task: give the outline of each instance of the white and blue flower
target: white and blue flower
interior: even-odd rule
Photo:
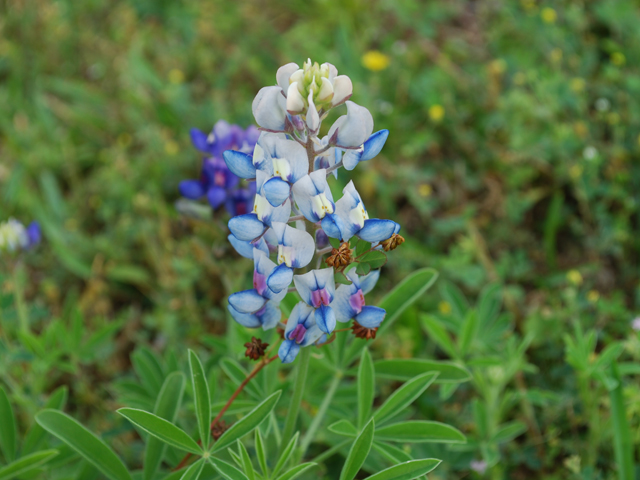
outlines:
[[[301,348],[314,344],[324,336],[323,332],[316,323],[314,309],[300,301],[293,309],[286,324],[286,328],[284,334],[284,340],[279,347],[278,354],[283,363],[290,363],[295,359]]]
[[[321,331],[327,334],[332,333],[335,328],[336,322],[336,316],[331,306],[334,298],[335,288],[334,272],[333,268],[326,268],[311,271],[302,275],[295,275],[293,279],[297,292],[305,303],[314,309],[314,316],[316,324]]]
[[[368,328],[375,328],[379,327],[385,317],[386,313],[384,309],[378,307],[366,305],[364,295],[371,291],[377,282],[380,274],[380,270],[375,270],[365,276],[360,277],[356,273],[354,268],[345,273],[346,276],[352,283],[348,285],[340,284],[336,290],[332,306],[336,316],[337,321],[343,322],[347,322],[354,318],[361,326]]]

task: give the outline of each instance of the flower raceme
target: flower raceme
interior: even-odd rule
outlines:
[[[216,209],[224,205],[226,210],[232,215],[244,214],[249,211],[253,203],[255,194],[255,183],[250,182],[247,187],[241,188],[239,184],[239,176],[230,171],[222,157],[224,151],[234,149],[247,154],[252,154],[260,132],[255,126],[250,126],[245,130],[236,125],[231,125],[220,119],[214,126],[211,132],[207,134],[195,128],[191,129],[190,135],[193,146],[203,154],[200,179],[184,180],[179,185],[179,190],[182,196],[191,200],[197,200],[205,197],[212,208]]]
[[[8,221],[0,223],[0,257],[14,255],[22,251],[30,250],[40,243],[42,235],[40,227],[38,223],[34,221],[25,227],[22,223],[10,217]]]
[[[252,208],[231,218],[229,241],[241,255],[254,260],[254,288],[232,294],[229,298],[229,310],[234,320],[247,327],[269,329],[280,325],[284,327],[284,338],[279,348],[280,359],[285,363],[293,361],[302,347],[326,342],[333,333],[337,322],[354,322],[354,333],[361,338],[373,338],[385,315],[384,309],[366,305],[364,297],[376,284],[385,253],[401,244],[400,227],[395,221],[371,218],[352,181],[343,190],[341,198],[334,200],[327,180],[342,167],[351,171],[361,162],[373,159],[383,148],[389,132],[384,130],[373,133],[373,118],[367,109],[352,102],[352,81],[329,63],[319,64],[308,60],[301,68],[294,62],[281,67],[276,74],[276,85],[262,88],[253,101],[253,113],[261,132],[253,149],[230,149],[221,153],[228,171],[238,177],[255,182],[255,197]],[[321,125],[330,110],[345,103],[347,112],[335,121],[323,138],[318,137]],[[279,306],[286,293],[296,291],[300,298],[287,319],[283,319]],[[340,261],[326,255],[336,249],[326,245],[331,241],[340,243]],[[359,242],[357,256],[351,246],[351,241]],[[319,268],[324,262],[329,268]]]

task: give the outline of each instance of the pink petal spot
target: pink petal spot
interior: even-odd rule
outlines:
[[[356,314],[360,313],[365,305],[365,300],[364,295],[361,289],[358,289],[356,293],[352,295],[349,300],[350,306],[354,309]]]

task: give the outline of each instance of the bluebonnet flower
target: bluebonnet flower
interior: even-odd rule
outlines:
[[[327,180],[341,168],[352,170],[361,162],[370,160],[380,152],[389,134],[386,129],[373,133],[373,119],[368,110],[349,100],[352,94],[352,81],[329,63],[320,65],[309,60],[301,67],[292,63],[281,67],[276,74],[277,85],[266,87],[258,92],[252,106],[254,116],[262,132],[252,152],[236,148],[222,153],[227,169],[239,178],[255,181],[255,199],[251,210],[239,211],[229,222],[229,241],[241,255],[254,259],[254,288],[232,294],[229,298],[229,309],[234,319],[247,327],[268,329],[278,324],[285,326],[284,339],[279,349],[279,355],[284,364],[293,361],[302,347],[324,342],[334,330],[337,322],[353,321],[354,334],[362,338],[373,339],[386,314],[383,309],[365,304],[364,295],[372,289],[379,276],[379,269],[361,277],[349,265],[352,261],[365,262],[352,254],[350,239],[355,236],[373,244],[372,249],[391,251],[404,241],[398,234],[400,227],[395,221],[370,218],[352,181],[344,188],[342,197],[335,202]],[[330,109],[346,103],[346,114],[337,119],[324,138],[317,138],[321,125]],[[278,303],[287,292],[296,291],[301,299],[286,320],[281,319]],[[344,270],[349,284],[336,288],[334,274]],[[307,267],[315,257],[318,266],[312,270],[296,274],[296,270]],[[329,246],[329,237],[341,240],[340,250]],[[325,255],[330,252],[331,256],[324,261],[330,268],[319,268]]]
[[[388,239],[399,232],[400,227],[397,223],[390,220],[370,219],[360,196],[351,181],[343,190],[343,197],[336,202],[335,212],[324,217],[322,221],[322,228],[328,236],[343,241],[347,241],[355,235],[364,240],[371,243],[380,242]]]
[[[192,200],[197,200],[205,197],[211,206],[216,209],[223,205],[231,215],[246,213],[250,204],[252,204],[255,193],[255,186],[250,185],[246,188],[239,188],[239,177],[230,171],[222,157],[224,151],[235,147],[240,152],[251,155],[259,136],[259,131],[255,126],[251,126],[244,130],[236,125],[231,125],[221,119],[215,125],[211,133],[207,134],[195,128],[190,131],[192,143],[204,156],[202,163],[200,180],[185,180],[179,183],[179,190],[182,196]]]
[[[10,217],[9,220],[0,224],[0,254],[7,254],[11,255],[23,250],[30,250],[41,242],[41,230],[38,222],[33,221],[26,227],[20,222]]]

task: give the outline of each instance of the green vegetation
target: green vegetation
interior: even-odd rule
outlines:
[[[631,323],[640,313],[640,51],[640,12],[633,0],[483,2],[398,0],[292,1],[288,2],[163,0],[0,2],[0,217],[39,221],[44,242],[18,265],[0,262],[0,478],[100,478],[169,478],[187,451],[204,455],[185,478],[238,478],[238,466],[252,480],[298,473],[305,478],[410,478],[430,472],[429,479],[461,478],[632,479],[638,475],[640,411],[640,326]],[[260,86],[273,84],[278,66],[307,59],[331,62],[354,80],[354,101],[370,108],[377,128],[392,132],[379,157],[358,167],[358,188],[370,212],[400,222],[406,242],[394,252],[368,304],[385,306],[389,313],[374,343],[339,335],[334,345],[311,353],[307,388],[285,436],[280,438],[295,387],[295,368],[266,365],[226,412],[228,422],[241,427],[223,443],[231,454],[211,460],[194,439],[203,438],[212,419],[254,366],[242,356],[252,333],[228,319],[226,297],[250,284],[251,261],[240,260],[226,240],[228,215],[220,210],[207,222],[181,215],[175,207],[180,180],[197,176],[201,158],[189,142],[189,127],[207,130],[220,118],[244,126],[252,123],[250,104]],[[366,445],[373,454],[363,459],[351,444]],[[336,193],[350,180],[341,173]],[[181,394],[178,399],[163,394],[166,388]],[[277,344],[275,331],[262,339]],[[250,414],[263,408],[265,421]],[[413,459],[402,471],[393,465]]]

